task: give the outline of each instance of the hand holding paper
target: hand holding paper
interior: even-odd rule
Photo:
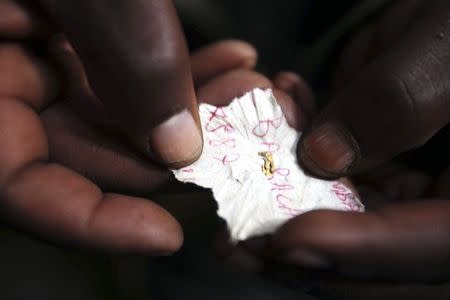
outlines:
[[[274,232],[281,225],[293,217],[308,211],[318,209],[328,209],[350,211],[362,211],[363,207],[353,192],[340,182],[315,179],[304,174],[297,163],[296,148],[300,135],[297,131],[289,126],[284,115],[271,90],[256,89],[236,99],[228,107],[218,107],[207,104],[201,104],[199,110],[202,125],[204,141],[204,150],[199,160],[186,168],[173,171],[179,181],[194,183],[203,187],[212,189],[214,196],[219,206],[218,214],[228,222],[232,240],[236,241]]]

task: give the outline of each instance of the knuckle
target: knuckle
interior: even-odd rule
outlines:
[[[399,107],[403,112],[401,119],[410,128],[416,128],[420,117],[419,112],[417,108],[418,96],[410,87],[410,82],[402,76],[391,75],[387,77],[386,82],[386,86],[388,89],[388,93],[389,97],[392,101],[393,107]]]
[[[397,87],[400,98],[403,104],[404,118],[403,120],[410,130],[405,129],[405,131],[410,133],[409,137],[410,147],[419,147],[428,142],[435,132],[436,126],[434,121],[430,121],[430,117],[434,119],[430,112],[430,107],[433,111],[433,103],[438,93],[433,83],[428,79],[420,78],[410,75],[404,75],[402,76],[393,76],[393,80]],[[429,76],[425,76],[424,77],[429,78]]]
[[[0,139],[3,143],[0,149],[0,189],[7,184],[13,174],[18,170],[34,161],[38,161],[45,160],[48,155],[48,146],[46,142],[45,133],[38,117],[31,109],[16,99],[0,98]]]

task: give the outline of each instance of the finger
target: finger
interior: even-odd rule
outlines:
[[[278,104],[280,105],[284,115],[286,118],[288,125],[298,131],[303,131],[307,123],[308,118],[302,107],[289,95],[283,91],[275,88],[273,90],[274,97],[277,99]]]
[[[234,99],[242,96],[246,93],[256,88],[265,89],[273,88],[271,81],[262,75],[256,72],[244,69],[236,69],[223,74],[212,79],[206,84],[197,90],[199,101],[209,103],[218,106],[224,106],[229,104]],[[277,89],[273,89],[274,95],[281,107],[287,119],[289,125],[297,130],[301,130],[303,114],[301,109],[287,93]]]
[[[388,163],[372,170],[368,173],[353,177],[352,179],[359,188],[363,186],[365,190],[367,188],[382,195],[385,200],[392,202],[408,201],[411,199],[418,199],[425,198],[428,196],[436,196],[427,194],[430,190],[433,180],[432,176],[425,173],[405,166],[401,164]]]
[[[198,86],[210,79],[222,73],[235,69],[251,69],[256,65],[257,57],[258,56],[256,50],[249,44],[245,42],[236,40],[226,40],[224,41],[220,41],[196,51],[191,55],[191,63],[193,76],[195,84]]]
[[[49,34],[49,27],[43,19],[32,11],[29,7],[23,5],[22,1],[12,0],[0,0],[0,37],[8,39],[21,39],[35,37],[42,37]]]
[[[305,112],[308,117],[313,117],[317,112],[317,107],[315,102],[313,93],[310,87],[306,81],[301,77],[295,73],[291,72],[280,72],[274,76],[273,82],[275,87],[283,91],[293,98],[302,108]]]
[[[121,140],[107,135],[93,127],[82,118],[75,114],[66,101],[54,105],[41,114],[41,118],[48,137],[50,156],[50,160],[63,165],[79,173],[93,181],[103,189],[110,191],[124,193],[131,193],[135,195],[147,195],[168,181],[169,175],[167,169],[148,161],[123,144]]]
[[[298,117],[303,121],[294,128],[301,128],[303,130],[314,116],[316,115],[317,111],[316,102],[315,104],[313,93],[308,84],[298,75],[294,73],[290,72],[281,72],[274,76],[273,82],[274,86],[284,92],[288,94],[295,102],[302,111],[302,116]]]
[[[390,206],[372,213],[360,214],[325,211],[318,211],[305,214],[292,220],[278,231],[274,236],[271,244],[278,256],[287,261],[297,265],[318,268],[334,268],[341,273],[353,276],[372,277],[406,280],[434,280],[449,277],[450,258],[448,254],[450,250],[450,237],[448,233],[450,229],[449,215],[450,209],[449,202],[437,202],[420,203]]]
[[[188,51],[172,1],[120,1],[111,6],[111,1],[77,1],[75,6],[73,2],[50,0],[41,0],[40,2],[46,11],[61,23],[72,45],[81,58],[91,85],[97,96],[105,105],[111,120],[115,120],[115,126],[129,138],[137,148],[149,157],[159,160],[173,167],[179,167],[195,160],[200,154],[202,145],[196,101],[192,80]]]
[[[143,199],[111,194],[103,194],[94,184],[70,170],[59,165],[48,163],[48,148],[44,131],[37,115],[22,102],[12,99],[1,99],[0,104],[0,138],[3,142],[0,152],[0,213],[2,219],[15,226],[43,237],[77,245],[117,251],[162,252],[173,252],[179,248],[182,240],[181,230],[177,222],[163,209]]]
[[[339,93],[302,138],[298,148],[299,161],[308,172],[320,177],[335,178],[359,172],[387,160],[400,153],[424,144],[450,120],[450,72],[447,66],[450,62],[447,50],[450,38],[450,27],[447,22],[450,5],[436,0],[424,17],[420,18],[389,52],[381,56],[360,74],[355,80]],[[429,34],[438,31],[439,35]]]
[[[269,79],[258,73],[251,70],[239,69],[237,70],[232,70],[212,79],[206,84],[197,89],[197,95],[200,102],[206,102],[218,106],[223,106],[228,105],[230,101],[236,97],[241,96],[255,88],[267,89],[272,88],[272,84]]]
[[[15,98],[20,99],[35,109],[40,110],[44,108],[55,99],[59,91],[59,83],[56,78],[55,70],[50,64],[39,58],[23,47],[17,44],[5,43],[0,46],[0,97],[9,98]]]

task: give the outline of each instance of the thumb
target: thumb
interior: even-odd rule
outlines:
[[[419,18],[389,51],[380,56],[364,70],[345,88],[338,93],[334,99],[302,137],[298,149],[299,161],[308,172],[320,177],[335,178],[358,172],[390,159],[396,155],[422,145],[449,122],[450,116],[450,58],[448,51],[450,40],[450,24],[447,17],[450,12],[450,4],[442,1],[433,1],[433,5],[428,5],[423,17]]]
[[[59,23],[82,61],[90,84],[119,132],[125,134],[136,147],[149,157],[159,160],[173,167],[178,167],[191,162],[200,154],[202,145],[196,101],[190,68],[189,54],[173,3],[169,0],[131,1],[90,1],[86,0],[74,1],[41,0],[40,3],[45,11]]]

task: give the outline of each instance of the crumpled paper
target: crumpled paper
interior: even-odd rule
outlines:
[[[363,212],[364,207],[352,191],[340,182],[319,180],[305,175],[297,163],[296,147],[301,134],[289,126],[284,115],[271,90],[256,89],[234,100],[226,107],[217,107],[207,104],[200,104],[199,111],[203,129],[204,148],[200,159],[190,166],[172,172],[179,181],[193,183],[202,187],[212,189],[213,195],[218,204],[218,213],[227,223],[233,241],[245,240],[251,237],[272,233],[284,223],[295,216],[315,209],[326,209]]]

